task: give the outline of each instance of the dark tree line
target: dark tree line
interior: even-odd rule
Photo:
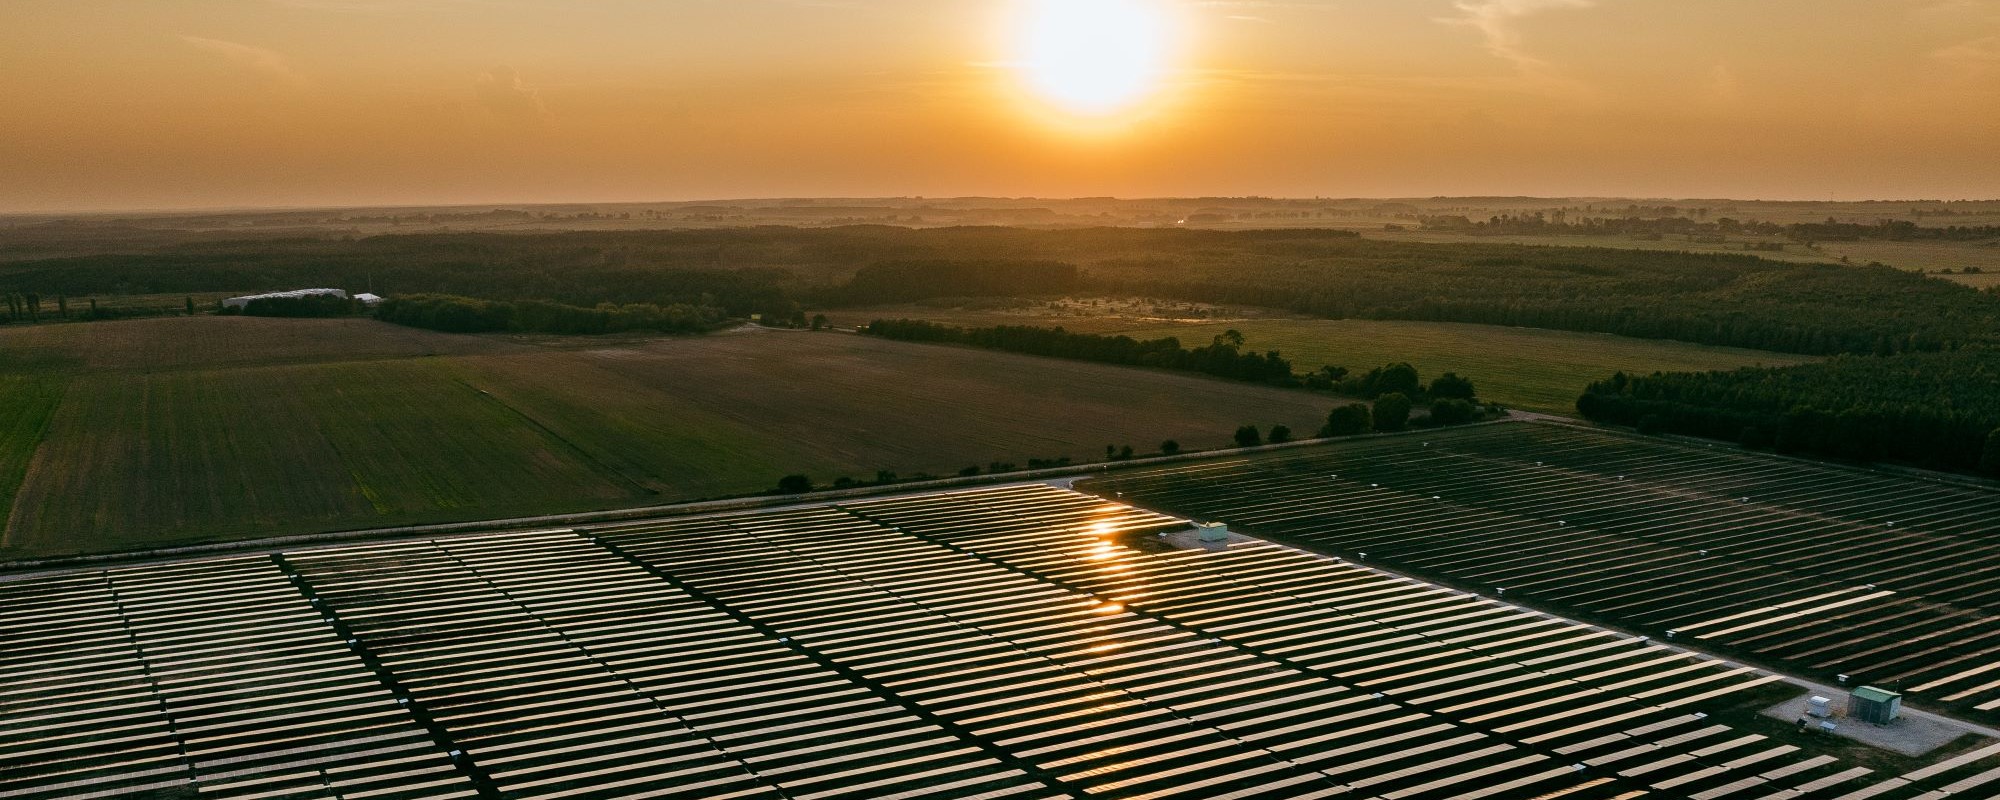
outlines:
[[[1808,354],[1929,352],[2000,340],[2000,296],[1890,268],[1834,265],[1783,265],[1742,256],[1610,252],[1577,248],[1546,248],[1534,258],[1505,258],[1406,266],[1400,269],[1277,269],[1247,280],[1239,276],[1175,280],[1135,279],[1102,282],[1108,292],[1277,308],[1318,317],[1461,322],[1595,332]]]
[[[1261,306],[1321,317],[1466,322],[1597,332],[1811,354],[1929,352],[2000,339],[2000,296],[1888,268],[1782,263],[1741,255],[1487,244],[1434,244],[1372,240],[1341,231],[1221,231],[1166,229],[1035,230],[973,227],[917,230],[861,226],[835,229],[755,228],[737,230],[395,235],[348,240],[320,238],[195,241],[132,252],[0,263],[0,283],[41,297],[275,289],[328,285],[366,288],[390,296],[428,293],[592,307],[601,303],[718,306],[732,316],[790,319],[810,305],[902,302],[927,296],[1042,295],[1085,292]]]
[[[1679,216],[1643,217],[1585,217],[1572,220],[1540,213],[1497,215],[1481,222],[1454,215],[1421,217],[1419,221],[1425,230],[1482,235],[1622,236],[1645,235],[1731,236],[1736,235],[1782,236],[1800,242],[1880,240],[1885,241],[1983,241],[2000,239],[2000,226],[1924,226],[1911,221],[1883,219],[1873,223],[1844,223],[1831,219],[1818,223],[1781,224],[1723,218],[1710,222]]]
[[[1821,223],[1794,224],[1786,228],[1786,235],[1801,242],[1877,240],[1890,241],[1983,241],[2000,239],[2000,226],[1921,226],[1914,222],[1902,220],[1882,220],[1872,224],[1842,223],[1830,219]]]
[[[1434,404],[1456,402],[1476,416],[1476,389],[1471,381],[1448,371],[1426,386],[1416,368],[1407,362],[1386,365],[1355,376],[1343,367],[1328,366],[1304,376],[1294,374],[1292,364],[1277,351],[1258,352],[1245,347],[1246,340],[1239,331],[1230,330],[1214,337],[1209,344],[1187,349],[1176,336],[1142,341],[1125,336],[1073,333],[1059,327],[1005,326],[965,328],[918,320],[876,320],[861,330],[865,334],[903,341],[958,344],[1025,354],[1115,364],[1199,372],[1230,379],[1330,391],[1373,399],[1395,394],[1410,402],[1427,399]],[[1447,417],[1460,414],[1457,406],[1447,407]]]
[[[1741,221],[1725,218],[1710,223],[1679,216],[1642,217],[1638,216],[1569,218],[1565,215],[1551,217],[1543,212],[1528,214],[1512,214],[1495,216],[1483,221],[1475,221],[1461,215],[1422,216],[1419,221],[1424,230],[1480,235],[1601,236],[1726,235],[1783,235],[1787,230],[1785,226],[1767,222]]]
[[[603,302],[717,305],[742,318],[757,314],[787,319],[801,308],[799,300],[809,281],[792,271],[783,245],[757,243],[778,234],[745,232],[733,237],[685,237],[662,231],[656,237],[437,235],[377,237],[352,241],[295,240],[228,242],[176,248],[167,252],[87,256],[0,264],[0,282],[34,288],[44,294],[94,295],[285,290],[308,286],[349,286],[387,295],[446,294],[497,300],[543,300],[567,305],[594,306]]]
[[[1638,427],[1647,432],[1676,433],[1736,441],[1749,447],[1858,460],[1891,460],[1954,470],[1995,469],[1993,436],[2000,427],[2000,351],[1982,348],[1954,352],[1887,357],[1840,357],[1827,362],[1779,368],[1753,368],[1727,372],[1657,374],[1645,377],[1618,375],[1590,386],[1577,407],[1588,420]]]
[[[363,305],[349,298],[334,296],[258,298],[250,301],[239,309],[225,307],[223,313],[250,316],[290,318],[322,318],[352,316],[366,309]]]
[[[1364,375],[1348,377],[1345,368],[1326,367],[1302,379],[1276,351],[1261,353],[1245,350],[1243,336],[1233,329],[1215,337],[1209,345],[1188,349],[1175,337],[1141,341],[1128,337],[1072,333],[1063,329],[1014,326],[968,329],[918,320],[874,320],[862,333],[902,341],[958,344],[1032,355],[1127,365],[1194,371],[1236,380],[1334,390],[1372,399],[1372,404],[1352,403],[1333,409],[1319,435],[1323,437],[1406,430],[1413,426],[1423,427],[1465,424],[1483,419],[1489,411],[1475,403],[1476,389],[1471,381],[1448,372],[1425,386],[1416,368],[1406,362],[1386,365]],[[1237,428],[1234,441],[1245,447],[1290,441],[1294,433],[1281,424],[1266,433],[1252,424]],[[1429,399],[1429,412],[1413,418],[1418,399]],[[1130,457],[1130,453],[1107,448],[1107,459]],[[1332,375],[1338,382],[1322,385],[1314,381]],[[1178,452],[1178,444],[1169,442],[1162,452]]]
[[[4,299],[6,315],[3,321],[10,322],[39,322],[42,317],[42,297],[36,292],[17,292],[9,291],[0,294],[0,299]]]
[[[1209,345],[1187,348],[1175,337],[1141,341],[1128,337],[1073,333],[1060,328],[1009,326],[969,329],[917,320],[878,320],[868,324],[865,334],[903,341],[952,343],[1025,354],[1135,366],[1191,371],[1237,380],[1287,385],[1295,382],[1291,364],[1276,351],[1259,352],[1242,350],[1240,336],[1234,341],[1218,336]]]
[[[695,333],[710,330],[725,318],[722,309],[703,305],[603,304],[590,308],[540,301],[491,301],[449,296],[417,295],[385,299],[376,309],[376,318],[393,323],[453,333],[514,332],[590,335],[635,331],[674,333]]]

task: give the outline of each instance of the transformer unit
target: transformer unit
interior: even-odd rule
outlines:
[[[1901,694],[1870,686],[1856,688],[1850,695],[1848,714],[1851,718],[1878,725],[1886,725],[1899,718]]]
[[[1197,537],[1200,542],[1226,542],[1229,537],[1229,529],[1225,523],[1218,522],[1196,523]]]

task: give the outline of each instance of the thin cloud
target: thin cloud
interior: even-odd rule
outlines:
[[[480,0],[265,0],[273,5],[311,11],[351,14],[368,14],[385,15],[444,8],[471,7],[479,4]]]
[[[2000,64],[2000,36],[1990,36],[1979,39],[1961,43],[1939,49],[1933,53],[1934,57],[1942,60],[1966,64]]]
[[[185,43],[195,48],[214,55],[262,76],[280,85],[292,88],[302,88],[305,84],[305,78],[290,66],[284,57],[272,50],[230,41],[181,34],[180,39]]]
[[[1516,23],[1521,19],[1552,10],[1592,8],[1597,0],[1459,0],[1454,4],[1462,16],[1445,19],[1449,23],[1466,25],[1475,28],[1483,35],[1488,52],[1512,63],[1527,74],[1547,74],[1552,67],[1549,63],[1527,51]]]
[[[476,85],[478,100],[496,117],[517,122],[540,122],[548,119],[548,112],[538,90],[526,84],[511,66],[501,65],[482,75]]]

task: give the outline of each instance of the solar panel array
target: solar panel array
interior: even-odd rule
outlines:
[[[249,557],[168,566],[128,568],[0,585],[0,798],[86,798],[200,786],[203,797],[236,798],[287,796],[430,798],[472,797],[471,786],[427,728],[404,706],[271,557]]]
[[[166,788],[201,797],[790,798],[1505,798],[1564,797],[1827,798],[1972,796],[2000,776],[2000,747],[1979,748],[1893,778],[1721,722],[1709,713],[1770,689],[1776,676],[1287,547],[1249,540],[1214,550],[1178,550],[1149,543],[1185,521],[1036,484],[720,516],[357,546],[0,582],[0,798],[77,797]]]
[[[2000,710],[2000,559],[2000,492],[1974,486],[1825,466],[1547,424],[1508,425],[1336,445],[1278,458],[1228,461],[1123,475],[1087,485],[1138,504],[1227,521],[1332,553],[1366,554],[1369,560],[1652,632],[1778,664],[1817,678],[1889,686],[1978,716]]]

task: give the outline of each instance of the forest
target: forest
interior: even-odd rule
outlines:
[[[1578,410],[1590,420],[1637,427],[1644,432],[1676,433],[1736,441],[1748,447],[1864,461],[1889,460],[1947,469],[2000,471],[2000,349],[1972,348],[1954,352],[1905,354],[1891,357],[1840,357],[1825,362],[1778,368],[1754,368],[1723,372],[1658,374],[1641,377],[1621,374],[1591,385],[1578,401]]]
[[[1885,267],[1778,263],[1749,256],[1600,249],[1451,245],[1415,246],[1370,242],[1355,255],[1334,260],[1270,265],[1248,280],[1240,269],[1125,270],[1093,281],[1108,292],[1277,308],[1315,317],[1478,323],[1604,333],[1813,355],[1939,351],[2000,338],[2000,296]],[[1507,255],[1481,254],[1496,247]]]
[[[714,306],[683,304],[602,304],[589,308],[535,300],[491,301],[443,295],[416,295],[385,299],[376,310],[376,318],[386,322],[450,333],[504,332],[591,335],[638,331],[662,333],[696,333],[708,331],[725,320],[724,310]]]
[[[904,302],[929,296],[1107,294],[1267,307],[1315,317],[1481,323],[1603,333],[1809,354],[1932,352],[2000,339],[2000,296],[1884,267],[1784,263],[1743,255],[1489,244],[1436,244],[1365,239],[1351,232],[1318,230],[1240,231],[1110,228],[1047,230],[989,227],[922,229],[857,226],[822,229],[771,227],[720,230],[408,235],[183,242],[134,248],[129,252],[0,262],[0,294],[45,297],[264,290],[326,285],[387,295],[444,294],[489,300],[536,300],[592,309],[601,303],[714,306],[735,317],[794,318],[804,308]]]
[[[965,261],[930,260],[885,262],[862,267],[839,289],[819,293],[817,301],[829,305],[859,305],[906,302],[945,297],[1005,297],[1072,293],[1082,288],[1079,270],[1074,264],[1044,261]]]

